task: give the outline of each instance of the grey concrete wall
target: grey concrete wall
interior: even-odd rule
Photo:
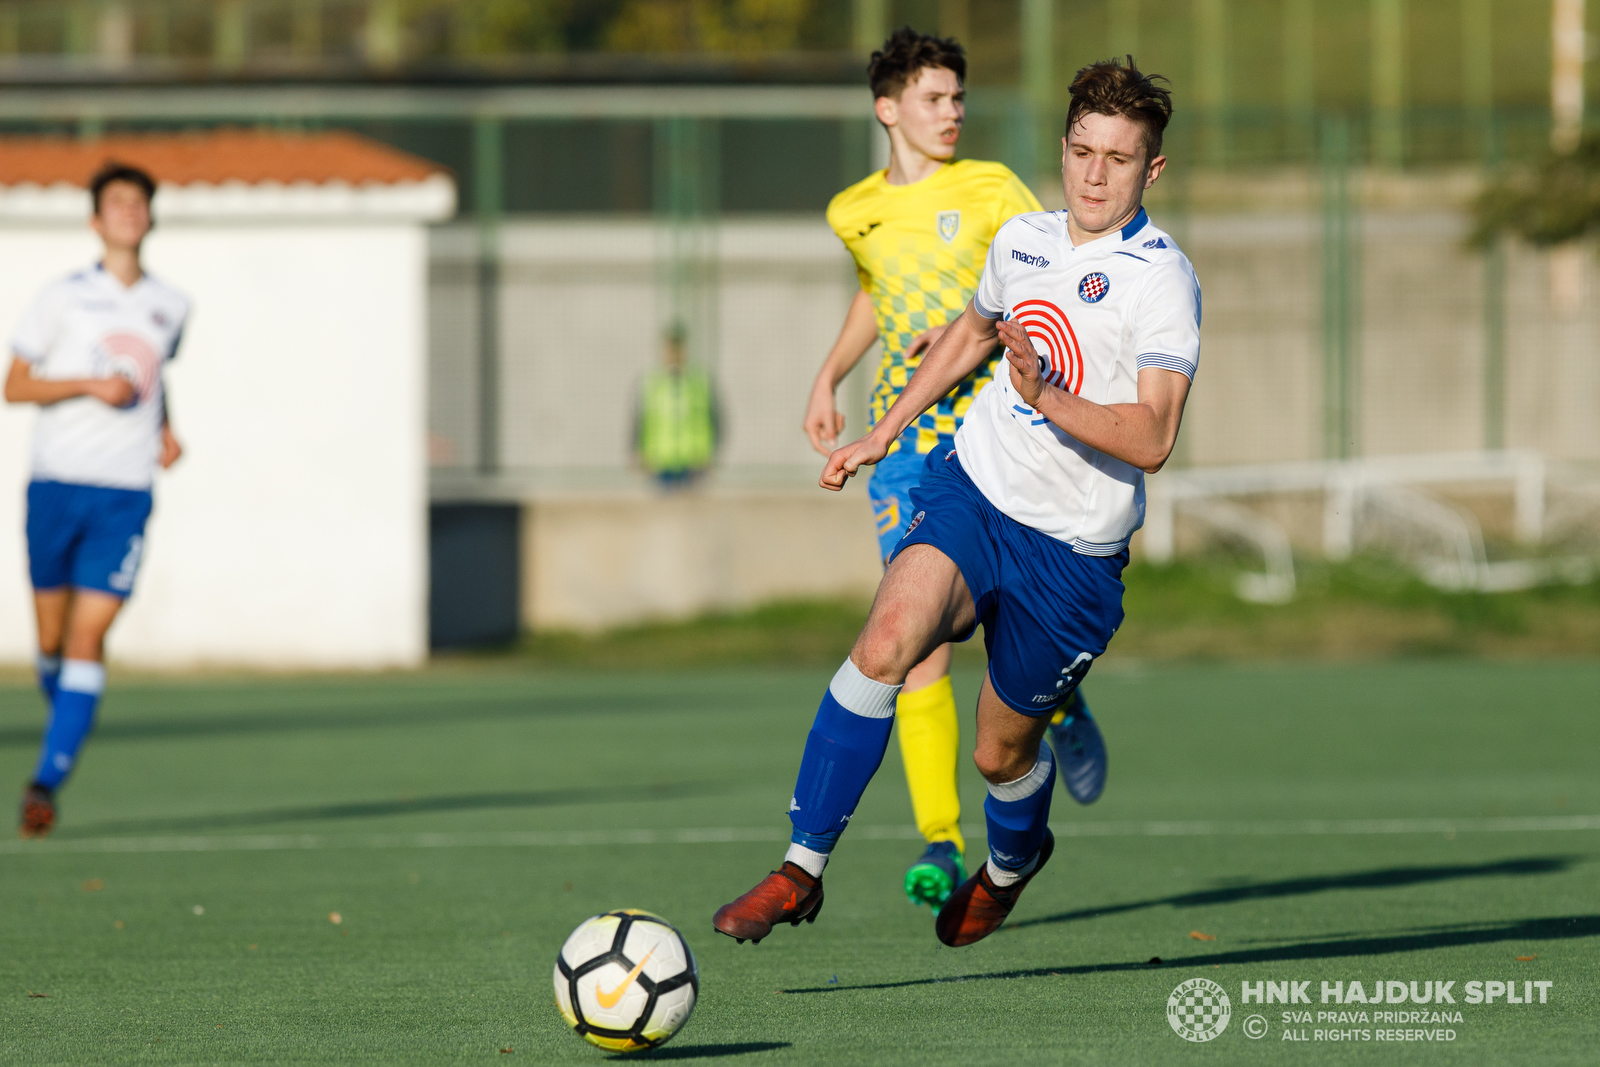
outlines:
[[[527,629],[593,629],[651,618],[682,618],[713,609],[737,609],[780,598],[871,595],[881,574],[868,501],[861,485],[853,483],[840,495],[823,491],[691,491],[667,494],[550,495],[526,505],[523,522],[523,618]]]

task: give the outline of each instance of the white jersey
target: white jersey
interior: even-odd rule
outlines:
[[[98,265],[49,285],[26,311],[11,340],[14,353],[31,364],[35,377],[54,380],[122,376],[135,387],[134,399],[125,408],[115,409],[93,397],[81,396],[40,407],[34,432],[31,475],[34,479],[129,489],[150,489],[158,462],[165,409],[162,366],[175,355],[189,309],[187,297],[147,274],[129,288]]]
[[[1002,317],[1023,325],[1048,367],[1049,383],[1102,405],[1137,402],[1137,372],[1155,366],[1194,377],[1198,365],[1201,295],[1193,267],[1170,236],[1156,228],[1142,209],[1122,230],[1075,247],[1070,239],[1065,211],[1022,214],[1007,221],[995,235],[974,301],[978,312],[991,319]],[[1003,364],[992,383],[978,395],[955,439],[957,452],[971,480],[995,507],[1019,522],[1068,543],[1078,552],[1099,557],[1117,554],[1143,522],[1145,507],[1143,471],[1081,443],[1023,402]]]

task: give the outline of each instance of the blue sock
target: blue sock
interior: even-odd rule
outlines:
[[[1043,844],[1056,775],[1053,756],[1048,745],[1041,741],[1037,763],[1028,774],[1015,781],[998,785],[990,783],[984,806],[991,862],[1004,872],[1021,872],[1031,863]]]
[[[95,662],[69,659],[63,662],[52,710],[34,780],[40,785],[52,790],[57,789],[75,764],[78,752],[93,726],[96,708],[104,687],[105,673],[103,665]]]
[[[47,705],[53,707],[59,683],[59,677],[62,667],[62,658],[58,655],[45,655],[43,652],[36,654],[36,672],[39,686],[46,698]]]
[[[807,740],[789,812],[794,829],[788,858],[819,878],[831,852],[883,758],[890,736],[900,686],[881,683],[865,677],[848,658],[835,676],[823,698]]]

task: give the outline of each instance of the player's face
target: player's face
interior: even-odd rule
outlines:
[[[964,88],[954,72],[942,67],[922,68],[898,97],[881,97],[874,103],[879,119],[891,130],[897,130],[911,149],[933,159],[947,160],[953,157],[964,119],[965,105]]]
[[[99,210],[92,220],[92,226],[108,246],[131,249],[139,246],[151,228],[150,206],[142,189],[130,182],[112,181],[102,190]]]
[[[1147,161],[1143,126],[1124,116],[1085,114],[1063,140],[1063,187],[1069,211],[1078,228],[1090,233],[1100,233],[1122,225],[1137,212],[1144,190],[1154,183],[1164,166],[1165,156]]]

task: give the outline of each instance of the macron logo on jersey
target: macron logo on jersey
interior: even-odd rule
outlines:
[[[1049,266],[1049,261],[1042,256],[1026,253],[1013,248],[1011,255],[1013,259],[1024,264],[1040,268],[1044,268]]]

